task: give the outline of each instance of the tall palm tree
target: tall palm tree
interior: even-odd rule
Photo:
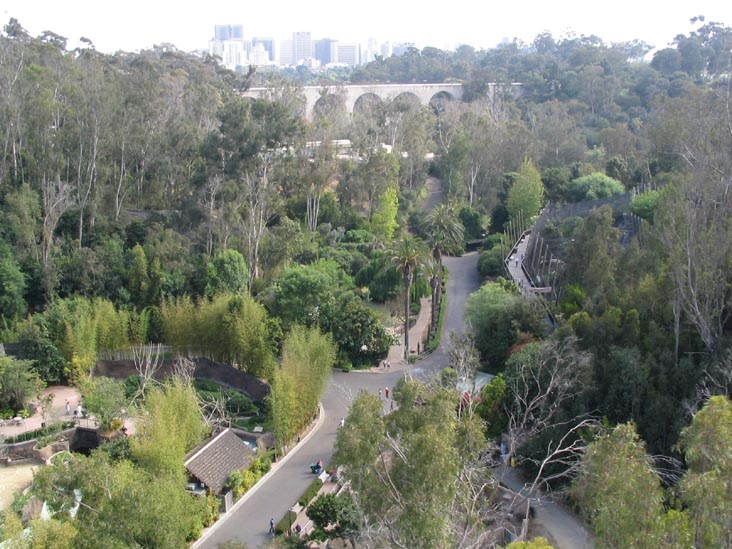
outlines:
[[[415,274],[423,269],[430,263],[431,259],[429,252],[422,241],[410,235],[404,235],[400,240],[396,242],[393,248],[389,250],[388,255],[389,260],[392,266],[396,268],[401,274],[403,279],[405,289],[404,304],[404,359],[408,359],[409,353],[409,333],[410,299],[411,289]]]
[[[464,227],[451,205],[441,204],[429,212],[425,219],[424,225],[429,237],[432,255],[437,265],[436,274],[438,280],[430,280],[434,292],[432,301],[433,307],[439,307],[442,284],[442,256],[447,253],[454,253],[461,249],[464,237]],[[431,330],[435,329],[437,316],[433,309]]]

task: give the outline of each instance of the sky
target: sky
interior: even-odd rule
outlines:
[[[0,20],[4,26],[12,16],[34,37],[48,29],[68,39],[69,48],[75,47],[80,37],[89,38],[100,52],[137,51],[168,42],[184,51],[207,49],[216,24],[243,24],[245,38],[260,36],[281,39],[290,37],[293,31],[311,31],[313,39],[330,38],[346,42],[364,42],[371,37],[380,40],[451,49],[460,44],[469,44],[477,48],[491,48],[503,40],[517,38],[529,44],[537,34],[549,30],[557,39],[569,35],[597,35],[607,43],[639,39],[659,48],[668,46],[676,35],[689,33],[695,28],[689,21],[693,16],[704,15],[707,22],[714,21],[732,27],[732,2],[728,0],[661,1],[625,0],[590,2],[586,0],[441,0],[374,0],[351,2],[340,0],[215,0],[208,2],[185,0],[130,0],[109,2],[101,0],[0,0]]]

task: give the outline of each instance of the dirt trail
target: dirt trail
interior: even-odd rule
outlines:
[[[33,473],[39,465],[20,464],[22,465],[0,466],[0,486],[4,487],[0,491],[0,511],[4,510],[7,506],[11,504],[16,493],[30,485],[33,477]]]

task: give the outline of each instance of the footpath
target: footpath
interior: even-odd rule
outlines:
[[[36,405],[36,411],[32,416],[22,419],[7,419],[0,422],[0,435],[11,437],[23,433],[40,429],[45,422],[49,424],[61,421],[71,421],[74,417],[71,412],[80,404],[81,400],[80,392],[76,388],[65,386],[50,386],[43,390],[39,396],[43,398],[49,395],[53,395],[52,402],[45,419],[42,415],[42,411],[40,405],[37,400],[32,403]],[[66,410],[66,403],[69,402],[69,414]]]
[[[415,323],[409,330],[410,350],[409,354],[417,355],[422,354],[425,350],[431,316],[431,298],[427,297],[420,300],[420,313]],[[378,364],[370,368],[369,371],[385,373],[393,371],[401,371],[405,369],[409,366],[407,361],[404,357],[404,350],[403,333],[399,333],[400,342],[390,347],[387,357]],[[390,361],[390,368],[385,368],[385,361]]]

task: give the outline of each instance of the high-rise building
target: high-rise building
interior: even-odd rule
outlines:
[[[354,43],[338,43],[338,63],[356,67],[360,62],[360,44]]]
[[[339,62],[338,55],[338,41],[330,39],[322,39],[314,42],[314,57],[323,65]]]
[[[377,55],[380,55],[380,51],[378,42],[373,38],[369,38],[366,47],[361,49],[361,55],[360,64],[366,64],[376,59]]]
[[[392,48],[392,44],[390,42],[386,42],[381,44],[381,57],[385,59],[391,57],[393,52]]]
[[[296,64],[294,58],[294,51],[293,40],[280,40],[279,57],[279,64],[283,66],[293,65]]]
[[[215,25],[215,30],[214,41],[243,40],[243,25]]]
[[[249,63],[248,56],[248,45],[243,40],[243,25],[215,25],[214,39],[209,42],[209,54],[220,57],[222,65],[232,70],[240,70]]]
[[[413,46],[412,44],[398,43],[393,45],[392,52],[393,56],[399,56],[404,55],[407,51],[409,47]]]
[[[253,37],[251,42],[253,51],[258,45],[262,45],[265,51],[268,53],[270,62],[274,62],[276,58],[275,53],[275,40],[271,38],[259,37]]]
[[[273,63],[268,52],[261,43],[260,43],[252,47],[249,57],[250,64],[259,67],[270,65],[274,64]]]
[[[313,52],[312,41],[310,32],[301,31],[301,32],[293,32],[293,64],[297,65],[310,59],[313,58]]]

